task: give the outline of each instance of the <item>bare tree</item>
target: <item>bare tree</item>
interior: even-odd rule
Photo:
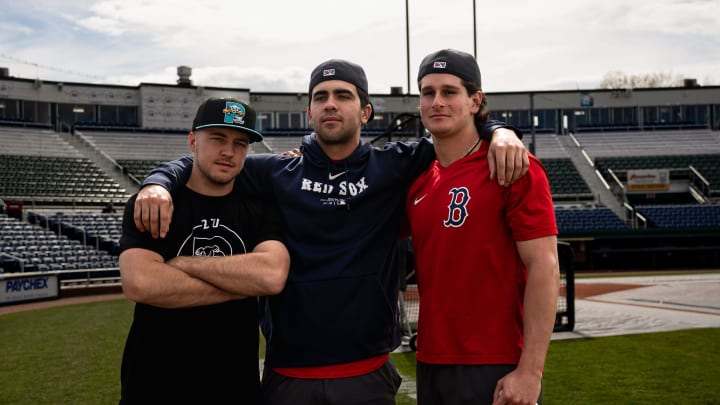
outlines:
[[[682,75],[674,75],[664,72],[637,74],[626,74],[620,71],[610,71],[604,75],[599,87],[605,89],[623,89],[646,88],[671,87],[680,87],[684,85]]]

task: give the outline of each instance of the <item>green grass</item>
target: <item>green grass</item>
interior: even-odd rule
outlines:
[[[132,318],[132,304],[124,300],[111,301],[30,311],[0,316],[0,403],[7,405],[21,404],[82,405],[116,404],[119,397],[119,368],[124,341]],[[713,328],[589,339],[553,341],[549,350],[544,379],[545,404],[720,404],[720,391],[717,387],[720,375],[720,328]],[[415,379],[415,353],[392,354],[393,360],[406,381]],[[398,396],[398,405],[416,404],[414,400],[402,389]]]
[[[669,332],[630,335],[587,339],[559,340],[552,342],[548,354],[543,381],[543,397],[546,404],[578,405],[625,404],[668,404],[701,405],[720,404],[720,390],[717,385],[720,380],[720,327]],[[393,359],[402,375],[415,376],[414,353],[393,354]],[[398,397],[398,404],[406,405],[415,404],[414,400],[401,393]]]
[[[3,348],[0,353],[0,402],[7,404],[94,404],[117,404],[119,397],[119,368],[123,346],[132,319],[132,305],[126,300],[111,301],[51,308],[10,314],[0,316],[0,340]]]

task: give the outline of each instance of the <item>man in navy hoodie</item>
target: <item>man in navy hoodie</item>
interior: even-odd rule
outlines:
[[[399,345],[401,333],[398,309],[398,271],[396,245],[399,229],[404,218],[403,204],[408,186],[435,158],[432,144],[425,139],[419,142],[389,143],[380,149],[360,142],[361,127],[373,117],[366,76],[361,66],[348,61],[334,59],[322,63],[312,71],[309,86],[310,101],[307,114],[315,132],[303,138],[300,156],[257,154],[248,156],[235,186],[277,203],[285,222],[287,246],[291,255],[291,266],[285,289],[279,295],[263,297],[262,329],[267,341],[263,381],[263,394],[267,405],[292,404],[394,404],[401,379],[388,355]],[[183,158],[160,166],[144,181],[135,206],[135,220],[137,227],[162,238],[167,233],[172,205],[167,189],[175,190],[189,174],[193,159]],[[519,138],[501,122],[487,123],[480,135],[492,140],[491,149],[496,158],[491,170],[502,184],[510,184],[528,170],[528,156]]]

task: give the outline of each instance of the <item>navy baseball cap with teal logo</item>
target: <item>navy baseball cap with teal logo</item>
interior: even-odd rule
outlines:
[[[248,135],[250,142],[258,142],[263,140],[263,136],[255,129],[256,117],[256,112],[248,104],[233,98],[223,98],[211,97],[203,102],[199,107],[193,122],[192,130],[214,127],[223,127],[236,129]]]

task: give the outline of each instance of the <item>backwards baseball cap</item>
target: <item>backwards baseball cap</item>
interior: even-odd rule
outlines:
[[[309,86],[309,93],[312,98],[312,89],[318,84],[324,81],[331,80],[340,80],[345,81],[354,85],[369,95],[368,88],[368,82],[363,68],[357,64],[349,61],[338,59],[332,59],[324,62],[319,65],[312,71]],[[368,122],[372,120],[374,116],[374,108],[370,102],[372,109]]]
[[[224,98],[210,97],[201,104],[198,109],[193,122],[192,130],[214,127],[222,127],[236,129],[248,135],[250,143],[262,141],[263,137],[259,132],[255,130],[256,112],[250,106],[245,103],[233,98]]]
[[[443,73],[455,75],[465,81],[473,83],[481,89],[481,74],[477,62],[473,56],[467,53],[461,51],[450,49],[444,49],[432,53],[426,56],[421,62],[417,79],[418,83],[426,74],[437,73]]]

